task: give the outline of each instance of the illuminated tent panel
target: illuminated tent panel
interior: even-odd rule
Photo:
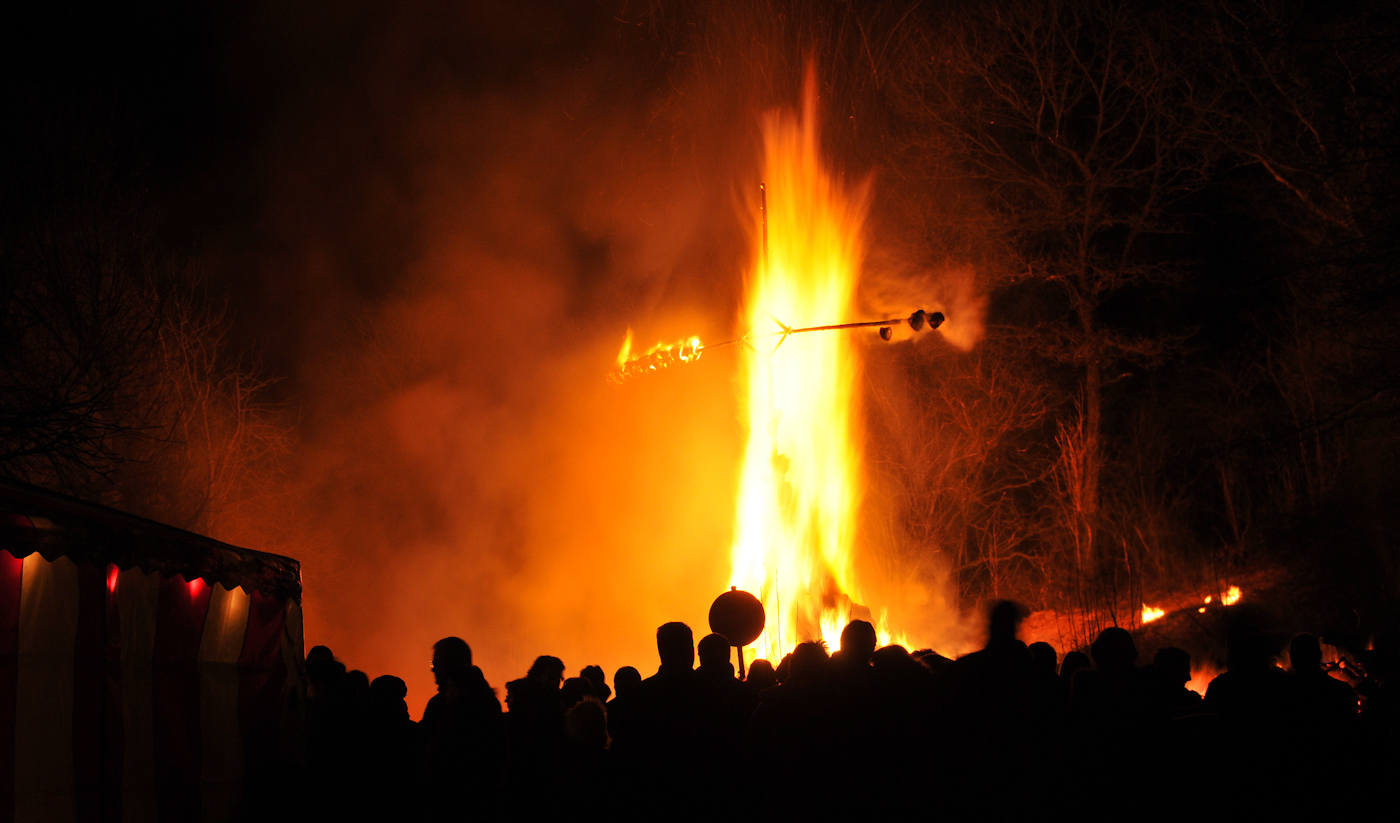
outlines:
[[[237,548],[188,532],[20,484],[0,480],[0,823],[11,820],[224,820],[278,802],[301,761],[304,693],[299,564],[288,558]]]

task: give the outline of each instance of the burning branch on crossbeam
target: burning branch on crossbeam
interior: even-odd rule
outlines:
[[[793,334],[845,330],[878,326],[881,340],[891,340],[893,326],[907,323],[914,332],[938,328],[946,319],[941,312],[917,310],[908,317],[794,328],[773,317],[779,327],[778,331],[763,333],[750,332],[740,337],[718,343],[705,345],[695,336],[668,344],[658,343],[644,353],[633,355],[632,350],[632,332],[629,328],[613,369],[608,374],[608,381],[619,385],[630,377],[658,372],[678,363],[688,363],[697,360],[704,351],[740,344],[752,345],[754,340],[777,338],[773,352]]]

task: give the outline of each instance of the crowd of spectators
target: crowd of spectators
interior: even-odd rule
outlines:
[[[438,690],[417,722],[411,720],[402,679],[347,671],[323,645],[307,655],[307,816],[336,820],[526,818],[599,811],[616,817],[695,817],[726,813],[766,819],[966,811],[991,818],[1051,813],[1058,802],[1090,817],[1137,813],[1156,818],[1238,805],[1239,811],[1355,808],[1356,797],[1385,795],[1393,777],[1400,713],[1394,702],[1400,642],[1387,635],[1347,666],[1325,665],[1318,637],[1301,633],[1288,644],[1285,669],[1263,634],[1242,625],[1230,631],[1228,669],[1211,682],[1204,698],[1188,688],[1192,658],[1179,648],[1162,648],[1143,666],[1130,631],[1103,629],[1086,654],[1018,640],[1021,607],[1004,600],[990,609],[986,647],[955,660],[898,646],[877,647],[875,628],[863,620],[849,623],[834,654],[819,642],[802,642],[776,666],[758,659],[739,680],[726,639],[711,633],[696,644],[687,625],[667,622],[656,633],[659,667],[649,678],[630,665],[616,671],[610,688],[601,667],[587,666],[571,677],[563,660],[541,655],[522,678],[505,683],[504,701],[475,664],[467,642],[449,636],[433,646],[432,667]]]

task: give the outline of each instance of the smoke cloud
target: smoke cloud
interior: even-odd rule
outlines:
[[[293,556],[303,561],[307,644],[327,644],[350,668],[404,677],[415,715],[432,693],[430,646],[444,635],[463,636],[494,687],[522,674],[538,654],[559,655],[572,673],[585,665],[655,667],[654,627],[679,618],[704,635],[708,603],[726,586],[741,443],[734,354],[720,350],[656,376],[612,387],[604,379],[629,325],[639,347],[696,334],[709,341],[734,337],[750,240],[747,197],[757,184],[759,117],[776,102],[795,103],[803,65],[799,58],[758,73],[731,52],[745,37],[700,35],[705,14],[611,13],[586,4],[551,9],[483,3],[452,10],[423,5],[263,9],[230,40],[225,70],[249,130],[221,159],[223,185],[207,207],[232,215],[203,262],[230,286],[242,342],[259,346],[296,421],[298,443],[256,516],[226,517],[214,530],[224,540]],[[905,309],[943,307],[952,319],[981,311],[970,282],[946,276]],[[956,318],[944,330],[956,344],[970,347],[977,333]],[[909,584],[908,608],[942,604],[925,586]],[[786,56],[803,52],[780,38],[764,47]]]

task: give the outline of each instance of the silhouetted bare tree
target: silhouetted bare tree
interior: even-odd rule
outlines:
[[[1151,363],[1170,349],[1176,338],[1117,327],[1104,319],[1104,304],[1126,290],[1176,282],[1182,268],[1159,248],[1160,238],[1178,231],[1172,207],[1206,183],[1214,149],[1197,80],[1197,55],[1183,46],[1184,15],[1168,9],[1061,0],[950,7],[925,19],[919,60],[906,60],[897,87],[912,128],[906,133],[906,156],[926,167],[930,176],[970,181],[1015,262],[1014,287],[1035,292],[1037,309],[1025,320],[1026,344],[1078,371],[1079,380],[1073,409],[1059,436],[1063,464],[1058,476],[1065,517],[1084,574],[1093,578],[1101,558],[1094,541],[1100,513],[1103,464],[1103,397],[1107,371],[1125,362]]]
[[[8,474],[77,492],[99,479],[110,477],[133,441],[163,435],[157,422],[173,395],[161,378],[159,343],[166,308],[148,274],[149,261],[121,237],[121,228],[106,229],[92,215],[81,215],[61,224],[53,222],[10,233],[0,251],[0,464]]]
[[[286,431],[276,420],[276,410],[257,401],[264,384],[223,350],[223,318],[199,293],[188,266],[166,264],[153,253],[140,212],[123,213],[91,206],[79,199],[38,219],[10,227],[0,248],[0,471],[8,476],[113,504],[188,528],[207,527],[209,515],[229,506],[250,470],[266,468],[265,457],[281,449]]]

